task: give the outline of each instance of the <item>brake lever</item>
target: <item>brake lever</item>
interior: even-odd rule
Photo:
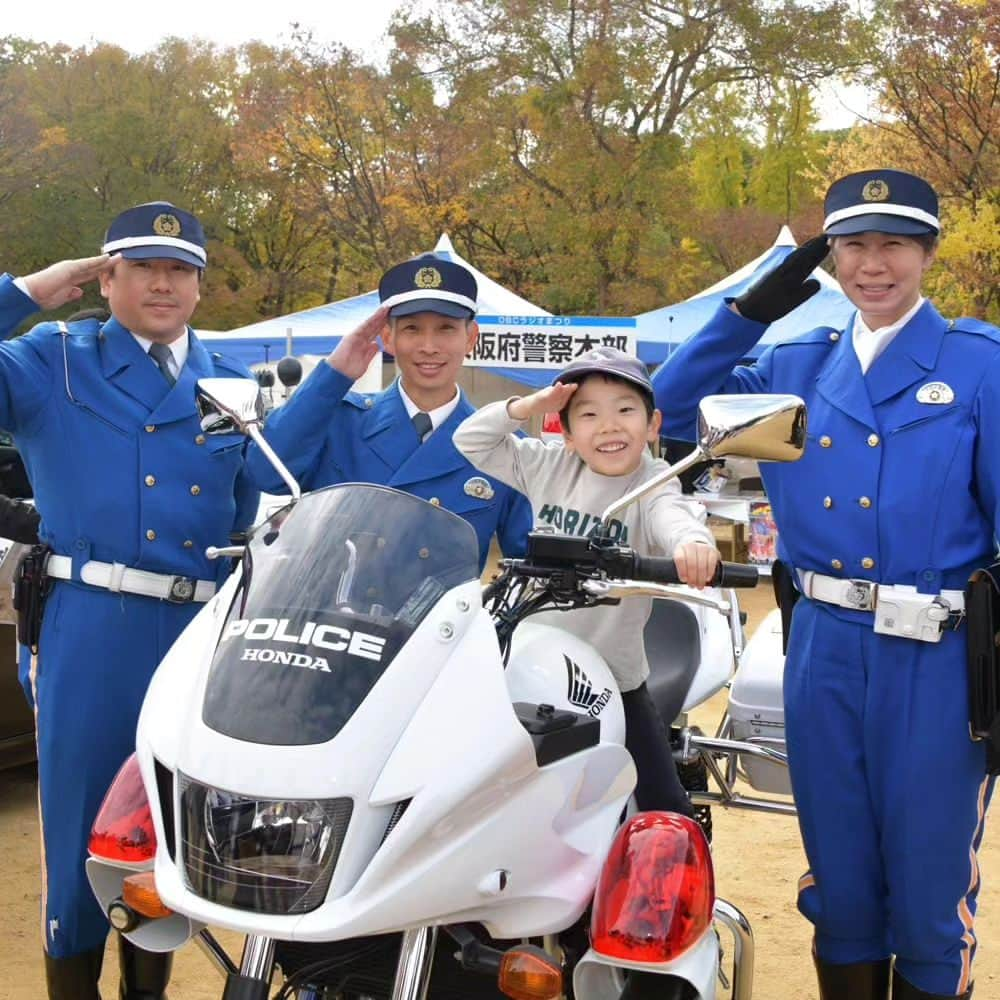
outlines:
[[[589,580],[583,582],[582,587],[585,591],[596,596],[618,598],[637,596],[649,596],[659,599],[665,599],[708,607],[728,616],[732,607],[729,601],[706,596],[689,588],[662,584],[625,581]]]

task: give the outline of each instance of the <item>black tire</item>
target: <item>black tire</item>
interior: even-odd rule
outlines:
[[[677,762],[677,770],[682,786],[688,791],[708,791],[708,771],[704,762],[700,756],[688,763]],[[708,842],[712,841],[713,826],[711,806],[704,804],[692,805],[694,817],[701,827]]]

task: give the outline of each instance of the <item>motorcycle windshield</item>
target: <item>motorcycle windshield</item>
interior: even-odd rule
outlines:
[[[256,529],[244,557],[244,579],[228,614],[209,673],[202,720],[214,730],[234,738],[262,744],[292,746],[322,743],[333,738],[358,708],[410,635],[446,591],[479,576],[476,532],[462,518],[418,498],[382,487],[349,483],[306,494],[296,505],[284,508]]]

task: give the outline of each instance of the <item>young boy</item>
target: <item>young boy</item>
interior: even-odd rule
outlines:
[[[652,385],[642,362],[614,348],[599,347],[571,363],[559,373],[551,386],[530,395],[488,405],[466,419],[454,434],[454,444],[477,468],[523,492],[531,503],[536,522],[546,522],[562,533],[589,536],[599,527],[603,509],[666,468],[665,463],[652,457],[647,445],[657,439],[661,418],[653,403]],[[691,806],[679,780],[659,716],[645,683],[649,670],[643,645],[643,629],[651,611],[651,598],[625,598],[620,605],[543,613],[532,620],[565,628],[594,645],[608,663],[622,692],[626,723],[626,743],[638,771],[636,798],[640,810],[663,809],[691,815]],[[718,562],[718,553],[700,505],[684,500],[675,479],[625,508],[621,520],[607,525],[609,536],[643,555],[672,555],[682,582],[701,588],[710,582]],[[521,437],[515,434],[532,415],[559,411],[565,444]]]

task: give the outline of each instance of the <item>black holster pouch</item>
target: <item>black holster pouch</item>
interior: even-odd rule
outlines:
[[[970,710],[970,734],[974,740],[985,740],[987,753],[986,773],[992,775],[1000,774],[1000,564],[994,564],[972,573],[965,592]]]
[[[781,613],[782,635],[782,654],[787,654],[788,642],[794,606],[801,595],[795,584],[794,570],[786,564],[780,561],[775,561],[772,565],[772,583],[775,599]]]
[[[52,585],[45,571],[51,549],[47,545],[39,544],[34,546],[26,553],[15,572],[13,584],[12,604],[17,613],[16,629],[18,642],[30,648],[33,653],[37,654],[45,599]]]

